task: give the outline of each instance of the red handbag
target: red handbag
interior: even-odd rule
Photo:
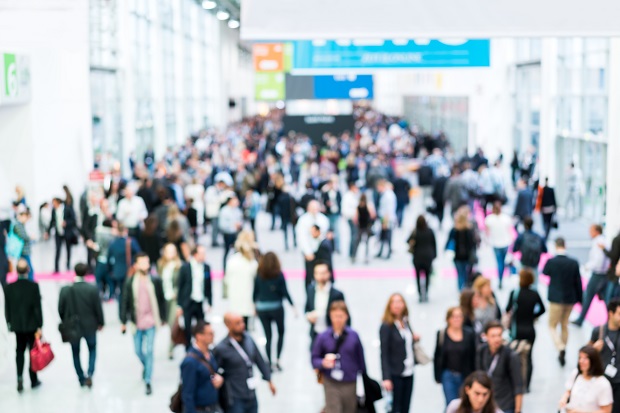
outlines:
[[[30,352],[30,362],[31,370],[35,372],[41,371],[50,364],[54,357],[50,344],[46,342],[42,342],[40,339],[36,339],[33,347]]]

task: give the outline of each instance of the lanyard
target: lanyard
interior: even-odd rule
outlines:
[[[487,374],[490,376],[492,376],[497,366],[499,359],[499,351],[494,357],[488,370],[487,369]]]
[[[232,345],[238,353],[243,359],[246,364],[246,366],[250,369],[252,368],[253,364],[249,357],[245,351],[237,341],[237,340],[231,338],[230,341]]]
[[[616,342],[615,346],[614,344],[610,339],[608,335],[606,335],[605,340],[605,341],[607,345],[610,349],[612,353],[611,362],[610,364],[615,365],[616,356],[617,352],[616,347],[617,349],[619,338],[620,340],[620,330],[616,332],[617,334],[616,338]],[[609,330],[607,330],[607,334],[609,334]]]

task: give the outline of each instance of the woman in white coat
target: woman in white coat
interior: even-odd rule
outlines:
[[[253,300],[253,295],[254,283],[257,272],[258,264],[256,258],[257,245],[252,231],[248,230],[240,232],[234,245],[236,252],[228,259],[224,281],[230,303],[230,310],[242,315],[247,326],[249,316],[254,315],[255,311]]]

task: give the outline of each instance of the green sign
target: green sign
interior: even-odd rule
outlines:
[[[17,70],[16,59],[15,54],[4,54],[4,78],[3,85],[4,83],[5,96],[9,97],[13,97],[17,96],[18,92]]]
[[[261,101],[268,101],[285,100],[285,76],[283,73],[275,72],[257,72],[255,75],[255,99]]]

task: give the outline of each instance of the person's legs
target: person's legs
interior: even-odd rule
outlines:
[[[146,346],[145,359],[145,368],[144,379],[146,384],[150,384],[153,370],[154,353],[155,327],[153,327],[145,331]]]
[[[449,371],[450,370],[443,370],[441,377],[441,381],[447,406],[452,400],[459,398],[459,393],[463,380],[462,375],[458,373]]]
[[[569,318],[573,307],[572,303],[567,305],[562,305],[562,313],[560,323],[561,321],[561,338],[565,350],[567,344],[569,332],[568,329]]]
[[[255,397],[252,399],[246,400],[245,403],[245,413],[258,413],[258,407],[257,398]]]
[[[606,285],[607,280],[606,275],[593,273],[587,285],[586,290],[584,293],[582,308],[580,315],[573,323],[581,326],[585,319],[594,297],[601,289],[602,287]]]
[[[279,310],[274,310],[274,319],[278,332],[277,352],[277,356],[276,360],[279,362],[283,348],[285,330],[284,315],[284,309],[282,306]]]
[[[89,352],[89,361],[87,375],[90,379],[94,375],[96,359],[97,352],[96,348],[97,344],[96,339],[96,332],[92,333],[84,336]]]
[[[341,401],[343,410],[341,411],[344,413],[357,413],[358,409],[357,399],[356,392],[356,382],[352,383],[342,383],[340,393],[341,391]]]
[[[25,361],[25,356],[24,354],[26,350],[28,340],[27,337],[27,333],[16,333],[16,358],[17,376],[19,381],[21,381],[23,376],[23,372]]]
[[[392,400],[392,408],[391,413],[408,413],[408,411],[403,411],[402,407],[404,399],[404,395],[405,391],[404,386],[404,379],[399,376],[392,376],[391,379],[393,385]]]
[[[413,392],[414,376],[411,376],[402,378],[403,384],[403,392],[401,408],[401,412],[406,413],[410,411],[411,400]]]
[[[329,223],[330,229],[333,233],[333,241],[334,251],[339,253],[340,249],[339,225],[339,215],[337,214],[329,214],[328,219],[329,217]]]
[[[73,245],[72,245],[70,240],[69,237],[65,236],[64,238],[64,242],[66,246],[67,260],[67,271],[71,271],[71,252]]]
[[[258,311],[257,314],[262,325],[265,333],[266,347],[266,354],[270,365],[272,361],[272,342],[271,344],[272,336],[272,319],[270,311]]]
[[[418,263],[414,262],[415,275],[418,291],[419,296],[420,300],[422,300],[423,294],[422,290],[421,277],[422,270],[420,265]]]
[[[454,262],[456,268],[458,281],[458,287],[459,291],[463,290],[467,281],[467,267],[468,263],[466,261],[456,260]]]
[[[61,251],[63,243],[63,237],[61,236],[57,233],[55,233],[55,254],[54,269],[54,273],[58,273],[59,271],[59,263]]]
[[[331,379],[326,377],[323,384],[324,388],[325,398],[325,413],[344,413],[342,400],[339,387],[341,383],[336,382]]]
[[[211,240],[212,246],[216,246],[218,245],[219,225],[219,220],[217,216],[211,219]]]
[[[284,238],[285,250],[288,250],[289,248],[288,237],[288,221],[285,221],[287,220],[281,218],[282,222],[281,228],[283,232]]]
[[[347,222],[349,227],[350,233],[349,257],[353,259],[355,257],[357,240],[358,239],[357,228],[352,219],[348,219]]]
[[[508,249],[507,247],[503,248],[494,248],[494,251],[498,269],[498,274],[499,284],[500,290],[502,287],[503,278],[505,267],[505,261]]]
[[[80,351],[81,337],[79,340],[70,343],[72,351],[73,360],[74,366],[80,385],[83,385],[85,381],[85,377],[83,371],[80,360]]]
[[[613,404],[611,413],[620,413],[620,384],[612,384],[612,391],[614,403]]]
[[[535,337],[534,335],[534,339],[530,341],[531,347],[530,351],[528,352],[527,363],[527,372],[526,377],[525,390],[529,392],[531,381],[533,370],[533,364],[532,360],[533,346],[535,341]]]
[[[27,346],[28,353],[30,356],[30,351],[33,349],[35,340],[35,334],[34,332],[32,333],[28,333],[26,334]],[[29,361],[29,374],[31,383],[33,386],[39,383],[37,375],[37,373],[32,370],[32,363],[30,359]]]
[[[389,259],[391,257],[392,251],[392,229],[386,229],[387,233],[386,237],[388,248],[388,254],[387,258]]]
[[[28,264],[29,269],[28,278],[30,281],[34,281],[34,271],[30,255],[22,255],[21,258],[23,258]]]
[[[543,224],[545,236],[544,235],[545,241],[547,241],[551,229],[551,225],[553,214],[542,214]]]
[[[134,335],[134,346],[135,352],[143,366],[144,368],[146,363],[146,362],[143,350],[143,341],[145,340],[146,330],[136,330],[136,331]],[[144,371],[143,373],[143,379],[144,377]]]
[[[555,303],[549,303],[549,312],[548,325],[551,337],[557,350],[560,351],[566,350],[563,341],[557,331],[557,326],[560,322],[562,317],[562,305]]]

